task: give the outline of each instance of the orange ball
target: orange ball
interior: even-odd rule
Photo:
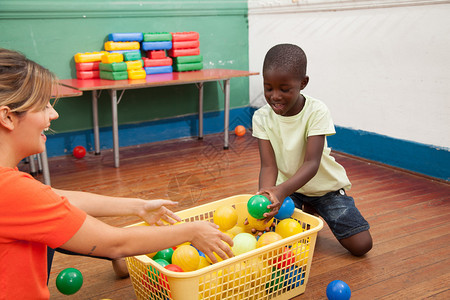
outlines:
[[[235,127],[235,134],[238,136],[244,136],[246,132],[246,130],[244,126],[240,125],[239,125]]]

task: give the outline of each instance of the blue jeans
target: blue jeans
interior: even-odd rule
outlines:
[[[294,202],[297,208],[302,209],[303,204],[306,203],[313,207],[328,225],[335,236],[338,240],[347,238],[370,228],[368,223],[361,214],[355,205],[354,199],[346,195],[345,190],[341,189],[337,191],[331,192],[319,197],[311,197],[298,193],[294,193],[290,196]]]

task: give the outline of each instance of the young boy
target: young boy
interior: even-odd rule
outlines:
[[[350,189],[351,185],[344,168],[330,155],[331,149],[327,147],[326,136],[336,134],[329,111],[323,102],[300,93],[308,84],[309,78],[306,74],[307,58],[301,47],[290,44],[279,44],[270,49],[266,55],[263,66],[264,94],[267,104],[256,111],[253,117],[253,134],[258,140],[261,163],[258,194],[265,194],[273,203],[268,206],[271,210],[266,217],[271,218],[276,214],[286,196],[290,196],[294,201],[296,206],[304,211],[317,213],[323,218],[343,247],[356,256],[365,255],[372,247],[372,239],[369,231],[369,225],[356,207],[353,198],[346,195],[345,190]]]

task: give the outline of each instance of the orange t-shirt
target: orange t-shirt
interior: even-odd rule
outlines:
[[[46,257],[47,245],[53,248],[59,247],[66,242],[79,230],[86,218],[86,213],[70,204],[67,199],[56,194],[47,186],[36,180],[30,175],[11,168],[0,167],[0,299],[49,299],[49,293],[47,285],[47,261]]]

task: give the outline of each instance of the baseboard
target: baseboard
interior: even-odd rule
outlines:
[[[387,136],[369,132],[336,126],[336,135],[328,137],[328,144],[332,149],[359,157],[389,165],[403,169],[448,181],[450,180],[450,153],[449,149],[393,138]]]

